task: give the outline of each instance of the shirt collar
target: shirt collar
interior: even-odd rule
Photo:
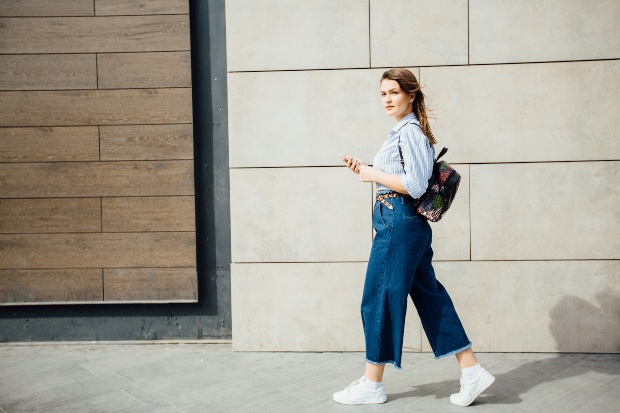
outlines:
[[[406,124],[411,123],[417,124],[419,127],[419,122],[414,112],[412,112],[399,121],[396,125],[392,130],[392,132],[396,133],[400,131]]]

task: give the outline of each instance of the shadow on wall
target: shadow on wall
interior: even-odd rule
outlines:
[[[601,293],[596,296],[599,305],[597,306],[576,296],[565,296],[560,301],[550,312],[551,321],[549,328],[556,342],[556,350],[560,352],[599,352],[616,353],[620,352],[620,297],[610,293]]]
[[[574,296],[564,296],[550,312],[551,319],[550,330],[555,340],[558,351],[616,353],[620,351],[620,296],[607,293],[596,296],[600,307]],[[473,404],[517,404],[522,402],[521,396],[535,387],[549,382],[571,378],[591,372],[610,375],[620,375],[617,363],[602,363],[598,354],[550,354],[548,358],[526,362],[504,373],[495,374],[496,382]],[[448,398],[459,386],[458,379],[417,385],[414,390],[389,395],[390,400],[413,397],[423,397],[433,395],[439,399]],[[493,363],[487,363],[489,368],[493,374]],[[524,361],[530,359],[524,355]]]

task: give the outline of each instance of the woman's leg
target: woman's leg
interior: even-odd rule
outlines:
[[[459,393],[451,395],[450,400],[454,405],[469,406],[474,400],[480,394],[494,382],[495,378],[478,363],[465,332],[448,293],[440,282],[436,280],[434,270],[432,266],[432,250],[430,239],[426,252],[416,272],[410,295],[416,307],[428,339],[437,358],[443,357],[454,354],[462,370],[461,379],[461,388]]]
[[[393,364],[397,369],[401,368],[402,350],[408,295],[416,273],[416,269],[421,261],[430,238],[430,229],[427,225],[419,225],[412,202],[401,198],[394,198],[391,209],[379,202],[376,203],[373,218],[373,225],[376,231],[367,268],[361,307],[361,313],[366,345],[366,361],[370,364]]]
[[[386,364],[376,364],[366,363],[365,378],[373,382],[377,383],[381,383],[382,381],[385,365]]]
[[[345,404],[359,404],[382,403],[388,399],[381,381],[386,363],[394,364],[395,368],[400,368],[408,291],[414,276],[416,267],[424,250],[427,234],[405,229],[403,220],[405,204],[401,199],[394,199],[393,204],[394,208],[390,209],[377,201],[373,215],[373,226],[376,231],[367,269],[361,306],[361,313],[366,345],[366,367],[364,376],[360,379],[356,380],[343,390],[334,394],[334,401]]]
[[[432,262],[433,252],[431,247],[432,237],[430,235],[423,257],[415,271],[415,276],[410,291],[410,296],[416,308],[426,335],[434,353],[437,358],[458,354],[464,358],[463,362],[467,364],[472,360],[473,352],[467,352],[471,345],[449,295],[445,288],[436,278]],[[418,224],[427,227],[430,232],[429,222],[423,221]]]
[[[463,369],[474,366],[479,363],[478,362],[473,351],[470,346],[470,348],[455,354],[456,357],[461,369]]]
[[[492,375],[479,364],[471,348],[465,350],[456,354],[457,362],[458,360],[462,372],[460,382],[461,385],[460,392],[451,395],[450,400],[452,403],[460,406],[469,406],[475,399],[475,398],[491,385],[496,378]]]

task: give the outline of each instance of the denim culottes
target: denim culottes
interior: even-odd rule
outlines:
[[[366,344],[366,361],[373,364],[381,364],[392,363],[397,369],[401,368],[403,340],[408,294],[412,298],[425,332],[436,358],[440,358],[463,351],[471,346],[454,306],[446,290],[440,282],[436,280],[434,270],[431,263],[433,254],[431,246],[432,232],[426,218],[417,213],[415,201],[409,196],[388,199],[391,209],[379,201],[375,202],[373,214],[373,226],[376,232],[373,242],[366,275],[361,307],[361,312]]]

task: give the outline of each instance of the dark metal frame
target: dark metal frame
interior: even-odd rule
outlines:
[[[198,304],[116,304],[13,306],[0,307],[0,342],[33,341],[82,341],[231,339],[230,265],[231,259],[230,234],[230,206],[229,193],[226,46],[224,0],[190,0],[190,12],[194,134],[197,262],[198,280]]]

